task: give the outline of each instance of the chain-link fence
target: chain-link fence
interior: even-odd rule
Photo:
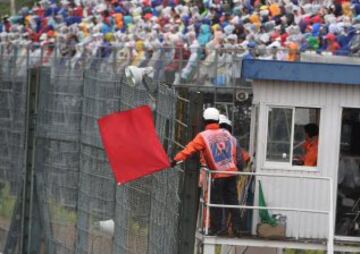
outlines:
[[[24,221],[15,218],[25,217],[23,203],[27,201],[22,194],[27,191],[26,172],[30,168],[24,161],[29,142],[27,129],[30,120],[35,123],[34,163],[33,167],[35,183],[32,195],[36,195],[36,202],[30,204],[39,208],[41,229],[39,233],[42,244],[39,248],[39,253],[146,253],[150,254],[177,253],[181,229],[179,221],[183,183],[183,170],[169,169],[119,187],[115,183],[99,135],[97,119],[107,114],[146,104],[153,108],[157,132],[170,157],[191,138],[190,98],[177,92],[168,86],[183,72],[190,61],[193,73],[199,73],[203,63],[207,71],[210,66],[205,62],[193,67],[190,60],[175,62],[177,66],[172,66],[168,58],[172,54],[176,54],[178,49],[162,49],[158,52],[153,52],[148,61],[140,63],[138,67],[153,66],[155,94],[140,86],[132,87],[127,84],[124,72],[126,66],[133,63],[134,59],[124,57],[124,49],[114,49],[105,58],[100,51],[93,56],[72,57],[64,56],[55,48],[36,49],[11,47],[0,47],[1,58],[0,69],[0,251],[7,253],[20,253]],[[247,147],[250,98],[238,98],[238,92],[246,91],[239,88],[240,76],[236,74],[225,79],[227,83],[216,83],[214,78],[218,76],[215,71],[210,78],[200,79],[198,74],[187,80],[180,79],[190,92],[202,94],[202,106],[215,106],[242,125],[241,130],[235,126],[235,134],[243,139]],[[26,114],[33,96],[38,107],[36,112]],[[33,82],[39,87],[37,94],[31,94],[29,88]],[[220,63],[216,56],[211,64],[212,68],[219,69]],[[237,87],[228,84],[235,82]],[[206,88],[211,83],[212,88]]]
[[[25,97],[26,91],[27,77],[25,74],[19,75],[17,60],[15,54],[2,54],[0,65],[0,245],[3,250],[6,244],[10,250],[15,248],[10,243],[19,237],[20,224],[16,224],[12,225],[12,230],[10,230],[12,219],[15,218],[16,211],[16,203],[21,201],[16,198],[21,194],[23,182],[25,136],[25,112],[26,102]]]
[[[153,108],[158,134],[169,154],[173,146],[175,118],[177,97],[174,89],[159,84],[155,100],[143,87],[129,87],[124,77],[124,66],[116,65],[122,61],[118,59],[116,63],[95,58],[89,59],[86,65],[74,65],[71,59],[54,57],[44,62],[45,54],[36,59],[29,51],[8,50],[2,54],[0,84],[0,177],[1,183],[0,198],[0,250],[9,253],[15,253],[21,249],[19,239],[22,223],[15,224],[12,218],[15,212],[17,202],[21,203],[25,171],[24,158],[26,147],[26,131],[27,121],[25,107],[27,100],[26,93],[30,82],[36,82],[39,86],[37,115],[31,118],[36,121],[34,170],[36,182],[34,194],[38,195],[42,229],[43,253],[176,253],[180,198],[179,191],[181,172],[175,169],[170,169],[119,187],[116,186],[101,143],[96,119],[113,112],[123,110],[146,104]],[[14,230],[13,225],[20,227]]]

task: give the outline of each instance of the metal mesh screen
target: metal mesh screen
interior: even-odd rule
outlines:
[[[42,227],[46,253],[102,253],[147,254],[176,253],[179,239],[180,187],[182,183],[182,172],[175,169],[169,169],[119,187],[116,186],[100,140],[97,119],[111,112],[129,109],[141,105],[147,104],[154,110],[155,122],[159,137],[169,155],[174,154],[174,146],[181,147],[175,140],[185,140],[188,119],[189,99],[183,98],[181,103],[175,89],[155,83],[149,85],[158,89],[156,93],[150,92],[143,87],[130,87],[124,77],[124,69],[131,61],[127,58],[122,58],[125,49],[114,50],[110,56],[105,59],[94,56],[78,59],[61,57],[57,49],[45,49],[31,51],[26,48],[5,48],[0,46],[1,59],[0,66],[0,250],[9,249],[5,246],[16,246],[8,239],[19,240],[19,230],[10,229],[12,218],[15,214],[16,200],[21,201],[25,169],[24,161],[25,157],[26,120],[26,90],[30,82],[35,82],[39,85],[38,112],[36,119],[35,171],[36,185],[35,192],[38,196]],[[182,75],[164,70],[165,66],[171,62],[167,55],[171,50],[165,50],[158,56],[155,51],[153,57],[141,66],[153,66],[155,71],[154,78],[155,82],[166,81],[168,76],[177,79]],[[234,104],[234,98],[220,95],[208,103],[217,105],[219,101],[225,105]],[[201,79],[194,74],[194,80],[188,82],[199,82],[203,84],[209,77]],[[233,115],[236,110],[230,107],[228,114]],[[228,79],[235,82],[238,76]],[[186,63],[179,63],[183,68]],[[244,135],[240,131],[237,135]]]
[[[173,133],[173,124],[175,115],[176,95],[174,90],[161,86],[155,103],[143,88],[127,86],[122,74],[115,74],[103,71],[85,70],[73,71],[65,61],[56,61],[53,68],[40,68],[40,92],[37,137],[38,139],[36,169],[38,180],[38,189],[46,233],[47,247],[51,253],[175,253],[177,247],[176,240],[179,199],[177,185],[180,174],[177,170],[169,170],[120,187],[116,186],[101,143],[97,122],[100,117],[115,111],[123,110],[146,104],[157,108],[154,112],[158,133],[165,146],[169,149]],[[111,230],[104,230],[103,224],[114,223]]]
[[[18,69],[17,55],[10,46],[6,51],[1,47],[0,78],[0,250],[2,250],[11,243],[11,239],[16,239],[20,236],[15,228],[10,229],[12,218],[15,212],[15,208],[16,200],[19,196],[21,192],[23,183],[23,175],[25,136],[25,108],[26,84],[27,78],[24,72],[20,73]],[[11,245],[12,251],[16,245]],[[16,225],[17,229],[21,225]]]
[[[61,63],[55,63],[54,68],[46,67],[39,69],[40,73],[39,87],[40,86],[38,119],[37,130],[37,141],[36,152],[37,158],[35,166],[41,210],[43,214],[49,252],[64,253],[72,253],[74,250],[76,235],[76,223],[78,215],[78,208],[80,156],[80,146],[79,139],[81,118],[82,94],[82,90],[83,86],[81,73],[76,74],[67,72]]]
[[[89,78],[89,73],[85,71],[84,80],[82,117],[80,140],[81,146],[80,170],[79,193],[79,218],[77,223],[78,231],[77,253],[112,253],[112,234],[103,232],[97,227],[100,221],[104,221],[113,220],[114,216],[115,198],[115,185],[109,165],[108,167],[106,156],[102,148],[101,142],[97,125],[97,120],[102,116],[119,110],[119,102],[116,97],[117,81],[112,75],[98,74],[94,74],[94,78]]]

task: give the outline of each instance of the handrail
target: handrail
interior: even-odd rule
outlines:
[[[334,202],[333,198],[334,196],[333,181],[331,177],[317,176],[313,176],[294,174],[263,173],[253,172],[228,171],[212,170],[203,167],[201,170],[205,171],[207,176],[208,189],[207,200],[200,200],[206,207],[205,230],[205,235],[209,234],[210,207],[219,208],[239,209],[256,210],[266,210],[264,209],[283,211],[291,211],[307,213],[328,214],[328,229],[327,254],[333,254],[334,250]],[[304,209],[302,208],[276,207],[253,206],[241,205],[211,204],[211,184],[212,174],[226,174],[240,176],[262,176],[266,177],[295,178],[318,180],[322,180],[328,182],[329,186],[329,210]]]
[[[206,168],[202,168],[202,170],[211,174],[229,174],[234,175],[253,176],[251,175],[258,176],[274,177],[293,178],[312,179],[325,180],[329,180],[333,179],[331,177],[317,176],[313,176],[294,174],[289,174],[269,173],[265,173],[251,172],[231,171],[230,171],[210,170]]]

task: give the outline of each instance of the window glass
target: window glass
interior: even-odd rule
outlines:
[[[318,144],[320,109],[312,108],[288,108],[270,107],[268,114],[268,128],[267,143],[266,160],[269,161],[290,163],[295,166],[317,167]]]
[[[267,160],[271,161],[284,162],[290,162],[290,152],[291,140],[292,118],[292,109],[284,108],[269,108],[268,121],[267,151],[266,156]]]

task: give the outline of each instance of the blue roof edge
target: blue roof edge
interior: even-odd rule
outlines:
[[[242,63],[242,78],[254,80],[273,80],[284,81],[303,82],[320,83],[343,84],[360,85],[360,65],[335,64],[306,62],[290,62],[274,60],[245,59]]]

